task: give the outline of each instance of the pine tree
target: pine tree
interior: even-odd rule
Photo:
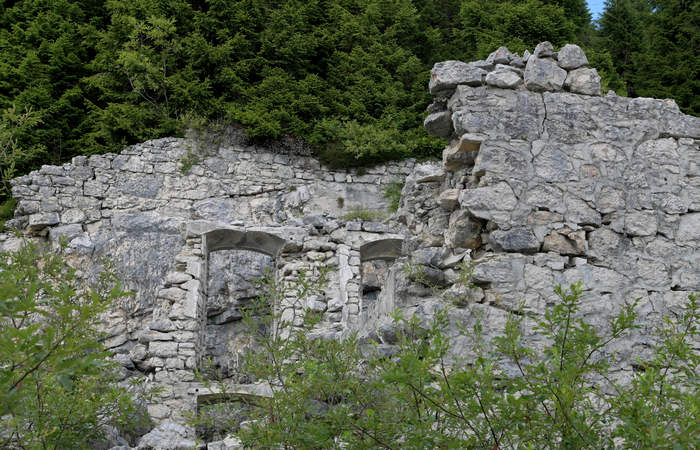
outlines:
[[[661,98],[673,98],[686,113],[700,115],[700,31],[700,3],[687,0],[656,0],[649,3],[652,9],[645,24],[645,51],[638,56],[637,65],[633,80],[637,94],[641,96]]]
[[[634,82],[635,76],[635,68],[634,61],[637,55],[642,49],[643,44],[642,25],[642,12],[634,6],[632,0],[606,0],[604,11],[599,21],[600,29],[600,34],[604,40],[604,45],[611,55],[618,73],[625,82],[627,94],[631,96],[636,95]],[[641,5],[637,1],[637,6]]]

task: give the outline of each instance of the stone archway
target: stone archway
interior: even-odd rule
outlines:
[[[203,234],[203,248],[207,263],[207,269],[204,279],[206,294],[203,310],[202,328],[200,334],[202,338],[201,373],[216,373],[218,377],[236,377],[237,382],[247,382],[245,377],[241,378],[240,368],[242,357],[254,344],[248,325],[242,320],[247,311],[260,306],[256,305],[259,285],[253,280],[276,275],[277,258],[286,244],[285,240],[269,233],[254,230],[216,229]]]
[[[360,292],[361,305],[360,312],[361,316],[367,318],[371,310],[377,302],[382,291],[382,287],[386,285],[386,281],[389,267],[394,260],[402,256],[402,249],[403,239],[393,238],[368,242],[360,247]]]
[[[192,388],[201,385],[194,373],[201,366],[201,359],[205,349],[207,286],[210,254],[215,251],[228,249],[254,251],[273,258],[274,265],[286,243],[281,237],[259,230],[223,226],[206,222],[190,222],[185,231],[185,244],[176,255],[172,266],[158,292],[152,321],[139,339],[143,348],[142,360],[156,386],[161,386],[168,394],[157,403],[149,405],[149,413],[158,422],[166,419],[179,420],[184,412],[194,410],[197,397],[187,393]]]

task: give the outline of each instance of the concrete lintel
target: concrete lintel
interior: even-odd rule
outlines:
[[[365,262],[375,260],[385,260],[390,261],[402,256],[402,247],[403,239],[393,238],[373,241],[365,244],[360,247],[360,256],[361,262]]]
[[[265,254],[274,258],[277,257],[286,244],[285,240],[275,235],[260,231],[248,231],[237,229],[215,229],[204,234],[205,247],[208,252],[220,250],[250,250]]]

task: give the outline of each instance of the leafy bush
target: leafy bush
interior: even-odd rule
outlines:
[[[360,343],[355,335],[342,340],[317,339],[310,333],[319,320],[315,314],[294,323],[275,321],[288,331],[262,338],[261,351],[251,352],[246,361],[247,371],[273,388],[274,396],[257,400],[258,406],[250,411],[253,420],[237,434],[250,447],[335,448],[610,448],[619,446],[639,448],[695,448],[700,444],[700,426],[696,420],[700,405],[698,374],[700,358],[694,346],[699,336],[697,323],[700,312],[695,294],[690,296],[682,316],[667,320],[651,360],[639,361],[630,383],[617,382],[610,372],[610,345],[636,328],[635,304],[625,305],[610,321],[607,332],[603,335],[579,315],[582,291],[580,283],[567,290],[556,288],[560,301],[540,318],[511,314],[501,337],[486,343],[480,322],[459,334],[472,341],[473,359],[460,361],[448,352],[455,336],[448,333],[449,311],[438,311],[432,323],[396,316],[397,341],[390,356],[378,347]],[[522,329],[531,327],[544,338],[542,349],[528,346]]]
[[[385,211],[375,210],[359,206],[353,206],[344,216],[343,214],[343,219],[350,221],[354,220],[371,221],[375,221],[382,220],[386,215]]]
[[[13,198],[9,198],[4,201],[0,201],[0,232],[3,232],[5,228],[5,222],[13,217],[15,209],[17,205],[17,201]]]
[[[132,396],[118,384],[116,367],[102,347],[99,334],[94,326],[100,312],[104,311],[114,299],[124,295],[112,273],[103,272],[96,286],[88,288],[82,284],[76,274],[59,255],[45,252],[35,245],[28,244],[16,253],[0,253],[0,447],[9,448],[86,448],[100,441],[107,425],[126,431],[137,424],[135,418],[142,417]]]
[[[398,182],[392,182],[387,185],[384,191],[384,197],[390,201],[389,211],[393,212],[399,211],[398,210],[400,203],[402,188],[403,190],[404,183]]]

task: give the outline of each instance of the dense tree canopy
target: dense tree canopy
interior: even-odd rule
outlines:
[[[125,144],[182,132],[190,118],[222,121],[242,125],[251,137],[262,139],[290,135],[302,137],[335,165],[364,164],[393,158],[436,155],[442,144],[422,131],[421,123],[429,98],[425,84],[433,62],[448,59],[472,60],[484,57],[502,44],[519,53],[547,39],[558,45],[574,41],[584,46],[593,65],[602,73],[604,86],[634,95],[674,97],[687,112],[697,113],[698,43],[698,4],[681,0],[642,2],[638,0],[609,0],[598,32],[593,26],[584,0],[513,0],[498,2],[471,0],[173,0],[20,0],[0,5],[0,109],[22,114],[31,111],[34,125],[13,134],[14,143],[31,150],[15,162],[14,171],[21,174],[41,164],[62,162],[75,155],[117,151]]]
[[[605,10],[600,20],[600,34],[603,40],[602,46],[608,50],[614,59],[617,71],[625,83],[627,95],[662,98],[673,98],[686,113],[700,115],[700,52],[700,3],[686,0],[607,0]]]

